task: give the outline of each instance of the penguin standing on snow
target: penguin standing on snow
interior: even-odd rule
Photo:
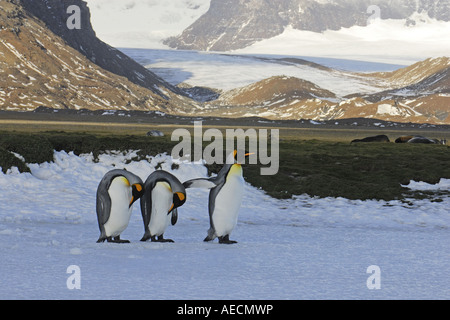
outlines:
[[[176,225],[178,215],[177,208],[183,205],[186,200],[186,192],[184,187],[178,179],[173,175],[165,171],[159,170],[152,173],[145,182],[144,186],[145,192],[140,201],[145,233],[141,240],[146,242],[149,238],[153,242],[175,242],[170,239],[164,239],[163,235],[169,224]]]
[[[222,168],[216,177],[205,179],[204,178],[189,180],[182,184],[187,188],[204,188],[211,189],[209,196],[209,206],[210,226],[207,237],[203,241],[211,241],[218,237],[219,243],[228,244],[238,243],[229,239],[230,234],[237,224],[238,214],[241,204],[243,196],[244,186],[243,172],[241,164],[237,163],[237,152],[236,150],[228,156],[226,163]],[[252,154],[248,153],[244,155],[247,157]]]
[[[119,169],[116,169],[111,171],[107,172],[99,184],[97,191],[96,206],[99,228],[101,233],[97,243],[107,241],[107,242],[124,243],[129,243],[129,240],[120,240],[120,234],[127,228],[132,211],[132,204],[143,195],[143,182],[139,177],[128,171]]]

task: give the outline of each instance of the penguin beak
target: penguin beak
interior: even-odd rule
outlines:
[[[244,156],[244,158],[248,158],[250,155],[254,155],[256,153],[246,153]],[[240,165],[242,164],[240,163],[236,163]]]

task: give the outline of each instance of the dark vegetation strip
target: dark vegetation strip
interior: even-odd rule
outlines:
[[[450,147],[439,145],[420,145],[385,143],[370,143],[354,144],[316,140],[285,139],[280,142],[280,168],[278,174],[273,176],[261,176],[259,165],[246,165],[244,171],[245,179],[254,186],[261,188],[271,196],[282,199],[290,198],[295,195],[306,194],[319,197],[342,197],[350,199],[373,199],[394,200],[412,196],[416,197],[428,197],[426,193],[413,193],[400,186],[412,180],[436,183],[442,178],[450,179]],[[136,161],[165,152],[169,154],[177,142],[170,141],[170,137],[153,137],[126,135],[97,135],[85,133],[47,132],[29,134],[11,132],[0,132],[0,166],[4,173],[13,166],[18,168],[20,172],[30,172],[27,163],[41,163],[53,161],[53,150],[71,152],[77,155],[92,152],[95,160],[101,154],[110,150],[122,151],[139,150]],[[221,165],[208,165],[209,172],[217,172]],[[12,153],[20,155],[24,160],[17,157]]]

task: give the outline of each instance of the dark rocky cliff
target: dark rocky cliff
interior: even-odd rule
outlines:
[[[101,41],[97,38],[90,21],[90,12],[86,2],[79,0],[20,0],[20,3],[28,12],[44,22],[51,31],[65,40],[67,44],[81,53],[94,63],[106,70],[118,75],[123,76],[136,84],[149,89],[158,94],[164,96],[158,88],[161,87],[166,88],[175,93],[180,94],[184,94],[180,89],[169,84],[141,65],[118,50]],[[72,5],[77,5],[81,10],[81,29],[69,29],[67,26],[67,19],[72,15],[67,13],[67,8]]]

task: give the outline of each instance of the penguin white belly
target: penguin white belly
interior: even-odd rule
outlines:
[[[150,234],[153,236],[159,236],[163,234],[169,225],[172,217],[172,213],[168,214],[173,202],[173,194],[169,184],[165,182],[158,182],[155,186],[152,191],[152,201],[151,216],[149,226]]]
[[[244,188],[244,180],[242,176],[235,175],[228,178],[227,181],[219,192],[216,197],[214,210],[212,218],[217,238],[231,233],[237,223],[239,210],[241,205]]]
[[[108,192],[110,196],[111,200],[111,208],[110,215],[108,221],[104,224],[105,232],[108,237],[114,237],[118,236],[127,228],[130,218],[132,211],[132,207],[129,206],[132,198],[132,189],[129,184],[127,180],[123,177],[116,177],[112,182],[109,188]]]

